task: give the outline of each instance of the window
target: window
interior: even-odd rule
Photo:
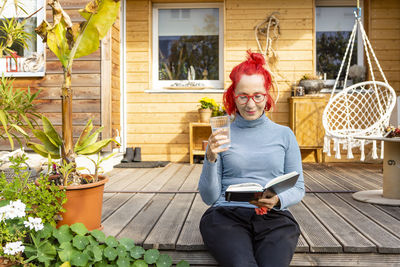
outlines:
[[[357,6],[345,6],[346,1],[320,1],[316,0],[316,71],[325,77],[327,80],[326,84],[332,86],[338,74],[339,70],[355,21],[354,11]],[[363,66],[363,47],[359,32],[356,37],[351,60],[351,66],[355,64]],[[346,69],[343,69],[342,71],[340,80],[344,80]],[[347,85],[351,85],[351,81],[348,81]]]
[[[4,8],[0,17],[0,26],[3,27],[7,24],[7,20],[14,18],[22,21],[27,17],[23,30],[28,33],[32,34],[32,38],[26,39],[27,47],[24,47],[20,42],[14,42],[10,49],[14,51],[13,56],[7,55],[3,52],[3,56],[0,59],[0,72],[7,76],[21,77],[40,76],[44,76],[45,68],[44,46],[40,37],[38,37],[34,30],[42,21],[45,15],[44,0],[30,0],[18,1],[19,6],[16,10],[13,0],[10,0],[2,2],[1,6],[5,2]],[[4,29],[0,28],[0,42],[4,42],[8,39]],[[35,13],[38,9],[39,11]]]
[[[218,4],[157,4],[153,8],[153,89],[223,89],[223,32],[222,5]]]

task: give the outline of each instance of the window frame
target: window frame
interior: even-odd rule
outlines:
[[[224,91],[224,26],[223,7],[223,3],[183,3],[159,4],[157,3],[152,6],[152,47],[152,65],[151,69],[152,85],[149,91],[152,92],[215,92]],[[219,8],[219,53],[219,80],[193,80],[196,82],[201,82],[207,87],[212,87],[208,89],[197,89],[189,87],[185,89],[165,89],[175,82],[183,81],[181,80],[159,80],[158,70],[159,72],[159,62],[158,29],[158,10],[163,9],[185,9],[188,8],[192,9],[199,8]]]
[[[315,17],[314,24],[314,52],[314,70],[316,74],[317,72],[317,24],[316,9],[319,7],[356,7],[356,3],[355,5],[354,2],[343,0],[315,0],[314,19]],[[362,38],[357,38],[357,65],[365,66],[364,61],[364,47]],[[361,19],[362,23],[364,23],[364,0],[360,0],[360,7],[362,8]],[[331,83],[335,83],[336,77],[333,79],[327,79],[325,80]],[[357,29],[357,36],[361,36],[360,29]],[[344,68],[341,72],[346,71]],[[329,88],[330,92],[333,89]],[[347,41],[346,45],[348,43],[348,39]],[[346,63],[345,67],[348,64]]]
[[[41,77],[45,76],[46,70],[46,54],[45,45],[43,42],[41,37],[37,34],[35,34],[36,38],[37,51],[36,52],[44,55],[44,66],[43,71],[33,72],[26,72],[22,71],[16,72],[10,72],[4,71],[4,76],[7,77]],[[36,12],[36,27],[38,27],[42,22],[45,18],[46,14],[46,0],[36,0],[36,10],[38,10],[42,8],[37,14]],[[3,17],[7,17],[7,15],[3,15]],[[6,58],[4,57],[4,55],[2,59]]]

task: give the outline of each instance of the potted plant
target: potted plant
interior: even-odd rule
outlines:
[[[354,64],[349,69],[348,77],[352,79],[353,84],[359,83],[365,81],[365,67],[363,66],[358,65]]]
[[[319,92],[324,86],[324,82],[316,76],[312,74],[304,74],[299,83],[299,85],[304,87],[306,95],[307,94],[315,94]]]
[[[62,111],[62,136],[60,137],[48,120],[43,119],[43,131],[34,131],[35,135],[43,144],[28,143],[30,147],[40,154],[46,155],[50,158],[61,157],[61,165],[64,169],[71,163],[74,167],[77,154],[89,155],[97,152],[114,140],[109,139],[96,142],[102,128],[90,134],[93,127],[90,120],[86,126],[75,145],[73,143],[72,110],[72,90],[71,83],[73,59],[88,55],[97,50],[100,44],[100,40],[105,36],[119,14],[120,0],[93,0],[87,4],[85,8],[78,11],[86,21],[80,23],[72,24],[70,17],[62,8],[58,0],[54,0],[49,3],[53,13],[53,22],[49,23],[45,20],[35,30],[47,44],[49,48],[58,58],[63,68],[64,76],[61,89]],[[67,193],[67,204],[74,202],[79,203],[77,214],[84,214],[90,217],[94,216],[90,211],[96,211],[96,216],[101,219],[101,210],[103,189],[107,178],[100,177],[99,181],[83,179],[77,172],[77,168],[73,167],[71,172],[65,178],[63,183],[68,189],[77,190],[96,189],[96,203],[82,199],[82,190],[78,195],[78,200],[73,200],[72,196]],[[99,218],[96,224],[86,225],[90,229],[101,227]],[[64,220],[74,208],[66,207],[67,213],[63,214]],[[86,211],[82,211],[84,202],[86,206]]]
[[[218,106],[215,100],[211,98],[205,97],[204,97],[199,100],[200,106],[198,110],[199,114],[200,122],[207,123],[208,123],[214,109],[218,107]]]
[[[53,179],[60,179],[59,184],[66,189],[67,201],[64,205],[65,213],[61,214],[62,220],[58,222],[58,226],[80,222],[84,223],[89,230],[101,228],[101,215],[104,186],[108,179],[106,176],[97,175],[100,162],[112,157],[111,155],[99,161],[95,165],[95,176],[86,176],[79,173],[75,161],[68,161],[62,158],[63,144],[61,138],[49,120],[44,116],[42,116],[43,130],[33,130],[34,135],[43,143],[41,144],[30,142],[26,144],[36,152],[44,157],[49,158],[49,164],[53,164],[52,159],[61,159],[55,171]],[[77,141],[73,147],[73,159],[79,155],[89,155],[98,153],[103,148],[112,142],[117,142],[112,139],[105,139],[97,141],[99,135],[103,127],[101,127],[92,133],[93,127],[92,121],[89,120]]]

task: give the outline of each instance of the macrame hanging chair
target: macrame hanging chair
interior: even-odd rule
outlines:
[[[372,158],[377,160],[377,146],[376,141],[365,139],[359,139],[366,137],[372,138],[385,136],[385,127],[388,126],[391,113],[395,105],[396,99],[396,94],[393,88],[389,85],[365,32],[361,20],[361,10],[359,7],[357,12],[355,12],[355,23],[336,79],[333,88],[329,101],[323,112],[323,124],[325,131],[324,144],[323,151],[329,156],[331,156],[330,149],[332,139],[335,153],[335,158],[340,159],[341,157],[340,147],[347,151],[347,158],[354,158],[352,152],[352,148],[359,147],[361,154],[361,161],[365,160],[364,146],[372,141]],[[372,81],[368,81],[359,83],[346,87],[350,64],[351,64],[352,53],[357,32],[357,28],[359,28],[364,47]],[[334,95],[344,64],[348,60],[343,87],[342,91]],[[371,60],[371,55],[377,66],[384,82],[376,81]],[[381,143],[381,153],[380,157],[383,158],[383,140]]]

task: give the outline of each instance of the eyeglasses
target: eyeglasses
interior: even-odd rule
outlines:
[[[234,93],[234,96],[236,100],[239,104],[243,105],[247,104],[250,99],[251,98],[255,103],[259,103],[264,101],[267,94],[257,93],[256,94],[250,95],[243,95],[245,94],[235,95]]]

